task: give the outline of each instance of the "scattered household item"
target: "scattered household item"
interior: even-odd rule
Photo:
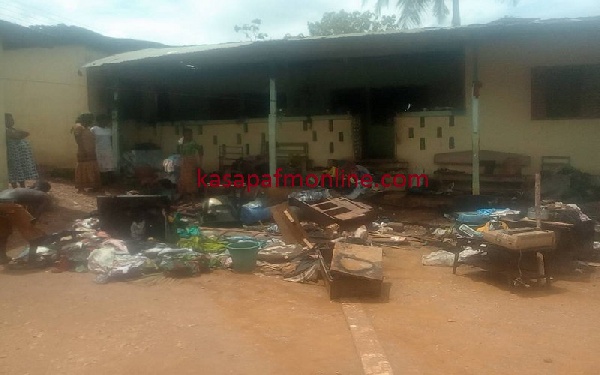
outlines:
[[[527,228],[518,228],[520,229],[499,230],[495,231],[483,232],[483,239],[488,242],[511,250],[523,250],[537,248],[554,248],[556,243],[555,232],[547,230],[535,230]]]
[[[308,241],[308,237],[306,232],[293,212],[287,203],[281,203],[281,204],[271,207],[271,212],[274,220],[277,224],[279,230],[286,244],[300,244],[309,248],[314,246]]]
[[[478,228],[477,227],[477,232],[485,232],[492,231],[496,230],[509,229],[508,225],[505,223],[501,221],[496,218],[492,218],[489,222],[482,226]]]
[[[258,200],[253,201],[243,205],[240,210],[240,221],[244,224],[249,225],[262,222],[267,221],[271,219],[271,213],[270,209],[264,201]]]
[[[205,225],[224,225],[232,223],[239,223],[238,214],[230,197],[222,195],[208,198],[202,202],[202,223]]]
[[[549,220],[550,216],[550,212],[547,207],[541,205],[540,210],[540,219],[543,220]],[[537,218],[536,212],[536,208],[534,207],[529,207],[527,217],[532,220],[536,220]]]
[[[482,233],[481,233],[476,230],[472,229],[472,228],[465,224],[461,224],[457,229],[458,233],[462,236],[469,238],[480,238],[482,237]]]
[[[295,192],[289,194],[288,198],[292,198],[300,202],[310,204],[314,204],[330,198],[331,196],[328,189],[313,189],[309,190],[306,190]]]
[[[442,266],[451,267],[454,262],[454,254],[448,251],[440,250],[441,251],[436,251],[426,255],[422,255],[422,264],[426,266]]]
[[[425,266],[432,266],[453,267],[455,260],[456,254],[458,254],[459,261],[464,261],[468,258],[474,256],[482,254],[483,252],[467,247],[462,250],[460,253],[454,253],[443,250],[436,251],[426,255],[422,255],[422,264]]]
[[[359,202],[354,202],[345,198],[334,198],[325,200],[325,201],[313,204],[308,204],[291,198],[291,204],[300,207],[304,217],[308,218],[317,223],[324,226],[330,225],[336,223],[341,225],[344,223],[353,223],[359,220],[372,221],[375,212],[370,205]]]
[[[260,247],[260,242],[248,240],[246,241],[240,241],[231,243],[226,247],[231,256],[232,262],[232,269],[237,272],[244,273],[252,272],[256,268],[256,264]]]
[[[127,239],[131,239],[133,234],[137,236],[140,232],[136,229],[132,232],[132,224],[137,223],[144,222],[144,236],[158,239],[164,241],[166,237],[167,222],[164,214],[169,208],[169,202],[168,197],[157,195],[120,195],[118,196],[97,196],[97,202],[98,212],[100,223],[100,228],[115,238]]]
[[[334,245],[333,250],[325,247],[319,249],[319,259],[321,263],[321,273],[329,292],[330,299],[337,299],[347,297],[378,297],[381,295],[383,282],[383,272],[382,263],[383,251],[381,247],[359,245],[339,242]]]

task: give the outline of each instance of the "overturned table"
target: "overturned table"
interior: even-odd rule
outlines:
[[[536,280],[539,285],[543,279],[546,286],[550,286],[551,282],[551,278],[548,259],[548,254],[556,248],[556,239],[554,231],[532,229],[528,228],[520,228],[516,229],[502,230],[483,232],[483,241],[486,245],[486,251],[491,264],[498,264],[502,263],[505,267],[502,271],[507,275],[508,280],[511,285],[515,285],[519,282],[525,284],[524,279]],[[523,258],[530,258],[531,254],[536,256],[536,269],[532,274],[527,270],[523,270],[522,264]],[[453,266],[453,273],[456,274],[456,270],[459,264],[459,253],[456,251]]]

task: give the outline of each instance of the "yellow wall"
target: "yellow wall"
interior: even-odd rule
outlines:
[[[135,143],[152,142],[160,146],[165,157],[176,151],[177,141],[181,136],[181,128],[185,126],[193,129],[195,140],[204,147],[203,168],[209,171],[218,170],[219,147],[224,144],[228,146],[237,146],[237,135],[241,134],[241,147],[249,143],[250,155],[258,155],[261,151],[261,133],[265,133],[265,137],[268,141],[267,119],[250,119],[248,123],[248,132],[244,133],[244,125],[225,121],[213,122],[176,122],[172,124],[145,125],[134,122],[125,122],[120,125],[123,145],[123,150],[131,149]],[[351,132],[351,118],[347,116],[317,116],[312,118],[312,129],[304,130],[302,119],[279,119],[277,127],[277,142],[308,143],[309,157],[318,166],[327,166],[327,159],[351,159],[353,155]],[[329,128],[329,119],[334,119],[333,132]],[[330,153],[330,142],[334,142],[334,154]],[[317,132],[317,141],[313,141],[312,131]],[[343,141],[338,140],[340,131],[344,133]],[[213,143],[213,136],[217,136],[217,144]]]
[[[52,48],[29,48],[4,51],[5,101],[5,110],[13,114],[15,119],[15,127],[31,132],[29,140],[38,165],[65,168],[74,168],[76,147],[70,131],[75,119],[80,113],[88,111],[88,100],[86,72],[80,66],[103,56],[79,46],[64,46]]]
[[[596,39],[589,35],[574,37],[566,35],[547,37],[526,37],[489,43],[479,48],[480,79],[483,84],[480,100],[480,123],[481,149],[525,154],[532,157],[532,167],[525,169],[524,173],[533,173],[540,168],[541,156],[570,156],[572,165],[586,172],[600,175],[600,155],[597,151],[600,141],[600,119],[570,120],[531,120],[531,68],[538,66],[589,64],[600,64],[600,50],[596,41],[598,36],[596,32]],[[426,173],[431,173],[438,167],[433,164],[433,155],[440,152],[463,151],[471,149],[470,116],[471,57],[468,53],[466,81],[467,107],[466,116],[456,116],[454,128],[449,126],[447,117],[426,118],[426,128],[420,128],[419,117],[400,117],[396,119],[397,139],[397,157],[408,161],[413,169],[423,168]],[[455,136],[455,149],[450,151],[448,144],[448,136]],[[407,139],[409,126],[415,128],[415,139]],[[426,151],[419,150],[420,137],[426,138]],[[436,138],[438,126],[442,127],[442,138]]]

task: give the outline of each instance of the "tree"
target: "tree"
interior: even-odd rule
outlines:
[[[259,19],[253,19],[250,24],[245,24],[241,26],[236,25],[234,28],[235,32],[237,33],[241,32],[245,34],[246,38],[251,41],[262,40],[266,39],[269,36],[265,33],[260,33],[260,27],[263,22]]]
[[[396,6],[400,11],[399,23],[402,28],[407,28],[414,25],[421,25],[421,16],[428,11],[431,11],[439,23],[443,22],[449,14],[450,10],[446,4],[446,0],[397,0]],[[459,4],[461,0],[452,0],[452,26],[461,26]],[[375,9],[375,13],[380,15],[383,7],[389,7],[389,0],[376,0]],[[519,0],[498,0],[496,1],[507,2],[514,6]],[[364,0],[363,3],[369,2]]]
[[[369,11],[363,12],[348,12],[341,10],[338,12],[328,12],[323,15],[321,21],[312,22],[308,22],[309,36],[324,36],[354,33],[359,33],[378,32],[394,30],[398,30],[398,21],[395,15],[385,15],[381,17],[374,13]]]

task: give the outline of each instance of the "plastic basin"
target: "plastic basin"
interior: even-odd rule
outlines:
[[[260,245],[258,241],[239,241],[234,243],[230,243],[227,247],[231,257],[233,270],[237,272],[248,273],[252,272],[255,268]]]

